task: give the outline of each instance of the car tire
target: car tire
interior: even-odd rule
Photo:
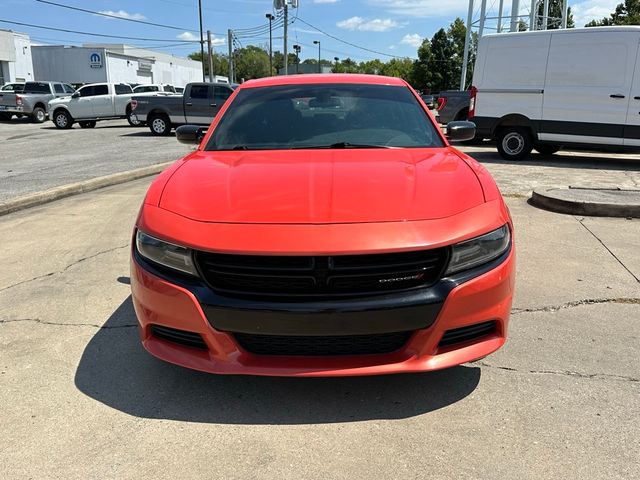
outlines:
[[[533,148],[533,142],[531,134],[528,129],[521,127],[513,127],[509,126],[500,130],[497,137],[497,148],[501,157],[506,160],[522,160],[530,154]]]
[[[543,155],[551,155],[557,153],[561,148],[562,147],[558,145],[546,144],[541,144],[539,145],[535,145],[534,148],[537,152]]]
[[[7,113],[3,112],[1,113],[0,114],[0,121],[10,121],[12,117],[12,114]]]
[[[53,118],[53,122],[57,129],[68,129],[72,128],[74,121],[70,114],[65,110],[59,110],[54,113]]]
[[[149,129],[153,135],[158,136],[166,136],[170,134],[172,128],[169,117],[165,114],[155,114],[150,117],[148,123]]]
[[[139,120],[136,116],[133,116],[133,112],[130,106],[128,106],[126,110],[126,118],[130,126],[134,127],[138,127],[143,126],[143,122]]]
[[[95,121],[81,121],[80,123],[79,121],[79,126],[84,129],[87,128],[93,128],[95,127],[97,122]]]
[[[36,123],[44,123],[47,119],[47,114],[44,108],[40,107],[35,107],[37,108],[34,108],[30,116],[30,118],[31,122]]]

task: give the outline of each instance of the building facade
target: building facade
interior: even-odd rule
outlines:
[[[103,82],[140,84],[159,83],[183,86],[190,82],[202,81],[202,67],[200,62],[159,52],[118,44],[86,44],[81,47],[57,46],[32,46],[35,79],[41,81],[57,81],[76,84]]]
[[[22,82],[34,80],[34,73],[31,50],[30,39],[28,35],[7,30],[0,30],[0,85],[11,82]]]

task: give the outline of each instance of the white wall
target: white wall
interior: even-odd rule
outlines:
[[[9,31],[0,31],[0,62],[2,62],[2,75],[5,82],[26,81],[30,81],[34,79],[33,63],[31,53],[30,40],[28,35]]]
[[[33,46],[32,50],[35,80],[42,81],[57,81],[69,83],[94,83],[107,81],[106,55],[104,49],[92,49],[80,47],[46,46]],[[93,52],[101,54],[103,61],[102,68],[90,68],[90,57]]]

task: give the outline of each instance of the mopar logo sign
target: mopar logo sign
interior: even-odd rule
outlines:
[[[93,68],[101,68],[102,66],[102,58],[100,54],[95,52],[90,55],[90,67]]]

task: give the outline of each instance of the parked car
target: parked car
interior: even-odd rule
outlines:
[[[186,124],[176,130],[178,140],[200,146],[161,174],[150,186],[136,222],[131,253],[131,288],[142,344],[152,354],[169,362],[211,373],[298,376],[369,375],[436,370],[483,358],[505,343],[515,279],[513,225],[497,186],[484,167],[451,146],[408,84],[401,79],[374,75],[293,75],[248,81],[240,85],[209,128]],[[448,126],[449,141],[473,138],[475,127],[469,122],[451,122]],[[305,98],[316,108],[299,109]]]
[[[60,129],[67,129],[72,127],[74,123],[78,122],[81,128],[94,128],[97,121],[111,119],[125,118],[129,119],[131,110],[131,99],[133,92],[129,84],[97,83],[86,85],[80,88],[72,95],[68,97],[55,99],[49,102],[49,109],[52,113],[52,119],[56,127]],[[129,120],[129,124],[136,125]]]
[[[446,90],[435,95],[436,109],[438,113],[438,119],[441,124],[445,125],[452,121],[467,120],[469,113],[470,91]]]
[[[165,84],[142,84],[144,85],[139,85],[133,88],[134,94],[153,93],[166,93],[173,94],[177,93],[175,88],[171,85]]]
[[[75,91],[70,85],[58,82],[26,82],[23,91],[19,93],[8,91],[0,91],[0,120],[6,121],[11,119],[13,115],[22,116],[29,116],[31,120],[36,123],[43,123],[47,118],[49,112],[48,107],[48,102],[53,99],[70,95]]]
[[[149,127],[152,134],[160,136],[169,134],[174,127],[186,124],[209,125],[216,114],[233,92],[235,85],[215,83],[198,83],[187,84],[184,95],[164,96],[143,96],[137,95],[133,97],[132,114],[132,122],[145,122]]]
[[[593,149],[626,149],[637,150],[640,146],[640,62],[635,61],[639,58],[640,26],[550,30],[485,36],[480,40],[474,74],[470,113],[482,136],[496,139],[499,153],[504,159],[517,160],[526,158],[533,148],[543,154],[552,154],[564,146],[586,146]]]
[[[25,83],[5,83],[0,89],[0,91],[7,91],[11,92],[20,93],[24,90]]]

